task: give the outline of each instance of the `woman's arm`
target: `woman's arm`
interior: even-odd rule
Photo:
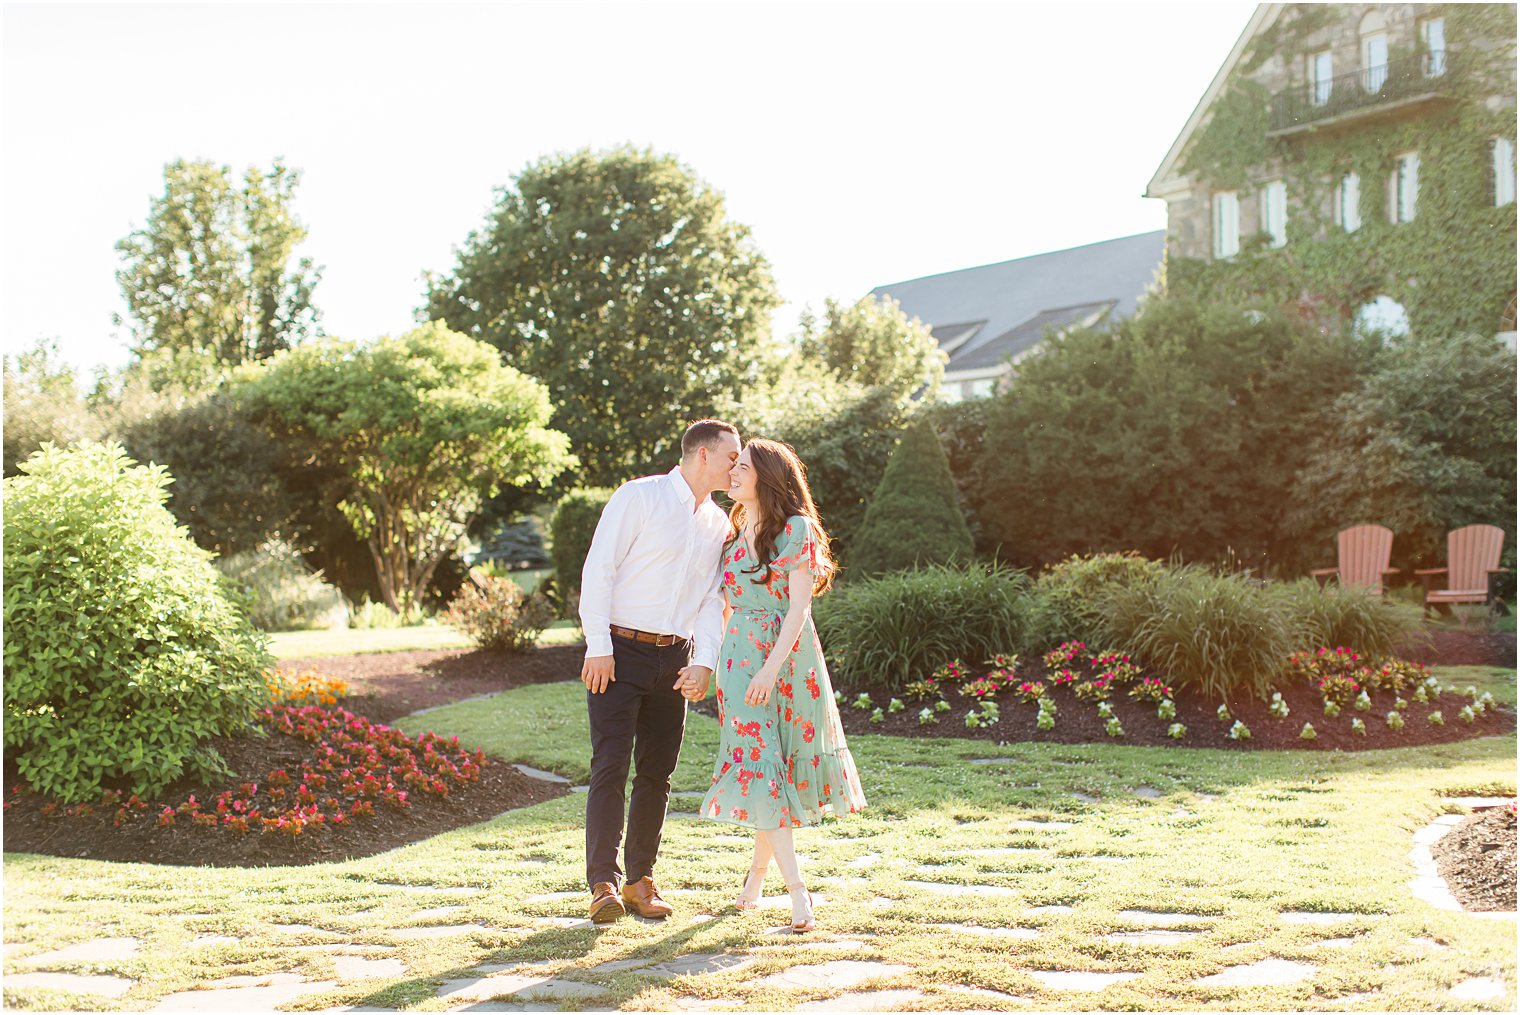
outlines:
[[[791,653],[810,614],[814,580],[804,561],[804,565],[788,572],[788,584],[789,602],[777,638],[764,663],[750,683],[745,696],[746,703],[754,706],[766,703],[779,677],[780,670]]]

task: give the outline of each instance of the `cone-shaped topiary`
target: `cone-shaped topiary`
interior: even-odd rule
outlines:
[[[265,640],[228,596],[208,552],[198,548],[164,505],[169,476],[160,466],[137,467],[120,446],[85,442],[65,450],[48,445],[21,465],[22,474],[5,480],[4,745],[27,785],[67,803],[93,801],[113,782],[147,799],[187,771],[205,777],[224,767],[204,739],[245,730],[269,699],[264,673],[270,662]]]
[[[974,543],[961,510],[945,452],[929,423],[921,420],[909,426],[899,446],[894,450],[882,479],[867,507],[863,523],[854,540],[848,564],[860,574],[875,574],[908,569],[920,564],[935,564],[972,558]]]

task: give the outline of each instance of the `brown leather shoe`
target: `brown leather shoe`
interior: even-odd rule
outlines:
[[[611,923],[624,915],[625,907],[618,897],[614,886],[606,881],[593,886],[590,908],[590,919],[597,924]]]
[[[650,876],[646,876],[638,880],[624,885],[622,891],[622,897],[628,908],[641,917],[653,919],[663,919],[673,914],[673,909],[659,894],[658,890]]]

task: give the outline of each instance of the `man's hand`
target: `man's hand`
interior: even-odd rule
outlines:
[[[779,677],[779,673],[767,673],[763,668],[752,680],[746,689],[745,702],[751,706],[760,706],[768,703],[771,692]]]
[[[590,656],[585,658],[582,668],[581,679],[590,693],[597,694],[603,693],[610,682],[614,682],[614,655]]]
[[[713,671],[710,667],[698,665],[690,665],[680,670],[680,679],[673,685],[676,690],[680,691],[687,700],[692,701],[700,700],[705,697]]]

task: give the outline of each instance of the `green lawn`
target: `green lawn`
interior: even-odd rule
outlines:
[[[783,1011],[831,992],[758,987],[756,979],[801,963],[871,958],[910,967],[873,985],[921,990],[917,1007],[1059,1009],[1514,1010],[1515,924],[1432,908],[1409,894],[1411,835],[1451,806],[1443,795],[1515,793],[1514,736],[1423,748],[1358,753],[1236,752],[1101,745],[980,745],[969,741],[858,736],[851,741],[871,806],[866,815],[797,834],[811,888],[823,895],[817,934],[801,939],[765,932],[785,917],[775,910],[740,915],[724,908],[748,864],[739,829],[695,819],[693,798],[674,798],[659,871],[678,914],[661,926],[624,920],[606,929],[556,927],[540,919],[582,915],[583,797],[576,794],[360,861],[304,868],[188,869],[7,854],[5,973],[26,969],[25,956],[93,936],[137,936],[138,956],[78,967],[142,981],[121,999],[88,1002],[105,1009],[146,1009],[167,993],[225,975],[291,971],[316,979],[338,979],[331,953],[297,948],[329,941],[392,946],[409,972],[389,979],[345,982],[300,1004],[306,1009],[354,1003],[442,1011],[437,986],[483,962],[505,972],[520,964],[594,985],[601,994],[566,1004],[668,1010],[681,999]],[[583,781],[588,771],[584,691],[570,683],[527,687],[437,710],[400,726],[458,734],[462,742]],[[671,979],[589,969],[599,963],[726,951],[751,955],[747,967]],[[1193,979],[1266,958],[1313,964],[1313,978],[1276,988],[1207,987]],[[716,723],[693,713],[675,782],[677,792],[705,789],[717,740]],[[1096,995],[1048,989],[1033,973],[1050,969],[1140,972]],[[1159,945],[1108,940],[1106,934],[1145,929],[1129,909],[1174,913],[1187,938]],[[1446,995],[1453,984],[1484,975],[1503,979],[1509,993],[1491,1002],[1465,1002]],[[454,938],[406,940],[395,929],[417,923],[480,923],[485,929]],[[6,1006],[63,1008],[82,998],[5,989]],[[1441,673],[1455,683],[1515,688],[1512,671]],[[934,926],[951,922],[988,928],[1024,928],[1032,937],[993,936]],[[239,943],[191,951],[187,943],[200,932],[238,936]],[[997,894],[938,894],[912,881],[993,888]],[[1350,914],[1325,924],[1294,922],[1298,912]],[[1000,991],[1027,1002],[953,991],[954,985]],[[450,903],[464,907],[446,915],[417,917],[421,910]],[[476,893],[425,894],[418,886],[481,889]],[[278,923],[312,924],[316,931],[278,934]],[[529,901],[528,896],[564,891],[575,896]]]
[[[393,629],[329,630],[282,632],[271,635],[271,650],[278,660],[369,653],[470,648],[473,644],[467,636],[444,624],[428,623]],[[540,646],[584,644],[576,622],[565,620],[554,623],[537,641]]]

